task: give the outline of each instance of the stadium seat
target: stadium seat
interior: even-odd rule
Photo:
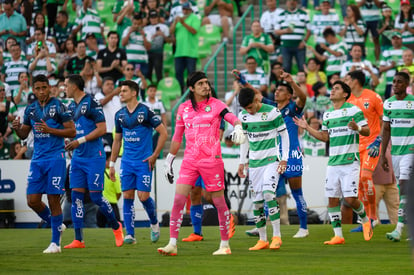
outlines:
[[[211,55],[212,51],[211,49],[211,45],[207,42],[205,37],[201,36],[199,36],[199,42],[198,47],[199,45],[198,52],[198,56],[201,60],[202,59]]]
[[[161,91],[161,98],[163,103],[167,110],[171,110],[171,105],[170,101],[176,99],[181,96],[181,90],[180,85],[177,79],[173,77],[165,77],[159,82],[157,87],[157,91]]]
[[[205,38],[206,42],[208,42],[210,45],[218,43],[220,40],[221,42],[221,28],[211,24],[207,24],[203,26],[201,26],[199,35]]]

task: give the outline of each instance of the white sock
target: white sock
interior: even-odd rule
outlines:
[[[335,236],[339,236],[339,237],[343,238],[342,229],[342,227],[336,227],[338,228],[334,228],[334,230]]]
[[[402,231],[404,227],[404,223],[398,222],[397,221],[397,225],[395,230],[399,232],[401,236]]]
[[[150,227],[152,230],[152,231],[157,232],[159,232],[159,224],[157,223],[155,224],[151,224]]]
[[[176,246],[177,243],[177,239],[175,238],[170,238],[169,244],[175,246]]]
[[[259,236],[260,240],[267,241],[267,237],[266,226],[260,228],[258,228],[259,234]]]
[[[273,237],[281,237],[280,226],[280,219],[276,219],[278,220],[271,221],[271,222],[273,229]]]
[[[221,239],[220,247],[229,247],[229,242],[227,239],[226,241],[222,240]]]

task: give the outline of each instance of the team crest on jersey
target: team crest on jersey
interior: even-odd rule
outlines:
[[[369,102],[364,102],[364,104],[363,104],[366,110],[367,109],[369,108]]]
[[[144,120],[144,114],[143,113],[139,113],[137,117],[137,121],[140,123],[142,123]]]
[[[211,106],[207,105],[205,108],[206,113],[207,112],[210,112],[211,110]]]
[[[177,115],[177,120],[181,120],[181,116],[179,115]]]
[[[49,111],[49,115],[50,117],[54,117],[56,113],[56,106],[54,105],[50,107]]]
[[[406,106],[408,109],[412,109],[412,102],[410,101],[408,101]]]
[[[347,115],[347,109],[346,108],[342,110],[342,115],[345,116]]]
[[[87,104],[83,104],[81,107],[81,114],[84,115],[86,113],[87,109]]]
[[[268,116],[267,113],[262,113],[261,118],[263,120],[267,120]]]

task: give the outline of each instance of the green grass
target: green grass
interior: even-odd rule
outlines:
[[[116,248],[111,229],[84,229],[86,249],[65,250],[60,254],[42,255],[42,250],[46,248],[50,239],[50,229],[0,229],[0,272],[4,274],[17,273],[133,273],[172,274],[362,274],[413,274],[414,269],[412,265],[409,244],[404,233],[402,242],[395,243],[385,239],[385,233],[394,230],[394,225],[380,225],[375,229],[373,240],[365,242],[361,233],[348,233],[355,225],[345,225],[343,229],[346,243],[339,246],[324,246],[323,241],[330,239],[334,233],[330,225],[310,225],[310,237],[303,239],[292,239],[298,228],[298,225],[282,226],[283,244],[279,251],[268,250],[249,252],[248,248],[254,245],[257,239],[253,237],[247,237],[243,232],[251,226],[237,226],[235,235],[231,240],[232,256],[210,256],[219,246],[219,233],[217,227],[203,227],[205,240],[197,243],[179,243],[178,257],[168,257],[159,255],[155,249],[168,243],[168,228],[162,228],[160,241],[155,244],[150,243],[148,227],[136,229],[137,244]],[[63,245],[71,243],[74,233],[72,229],[67,229],[63,236]],[[181,238],[191,233],[191,227],[183,227],[181,231]]]

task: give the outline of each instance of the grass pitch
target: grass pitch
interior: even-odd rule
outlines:
[[[161,237],[158,243],[150,243],[150,228],[136,228],[137,244],[116,247],[111,229],[84,229],[86,249],[63,249],[62,254],[41,254],[48,245],[50,240],[50,229],[0,229],[0,274],[19,273],[32,273],[39,274],[52,273],[56,274],[69,273],[127,273],[178,274],[370,274],[414,274],[409,244],[404,233],[401,242],[391,242],[385,238],[385,233],[393,230],[395,225],[380,225],[375,228],[372,240],[368,242],[363,239],[362,233],[348,233],[356,225],[344,225],[343,230],[346,241],[344,245],[334,246],[323,245],[323,241],[328,240],[334,235],[331,225],[309,225],[310,235],[304,239],[292,239],[298,228],[297,224],[281,227],[283,244],[279,251],[264,250],[260,251],[248,251],[256,242],[258,238],[246,236],[244,232],[252,226],[237,226],[235,235],[231,240],[232,256],[212,256],[211,253],[219,247],[219,236],[218,227],[203,227],[205,241],[193,243],[178,242],[178,256],[174,257],[160,256],[155,249],[167,244],[169,237],[168,228],[161,228]],[[74,236],[73,229],[67,229],[62,236],[62,245],[70,243]],[[190,227],[182,227],[180,234],[180,239],[193,232]],[[268,225],[268,237],[272,235]]]

